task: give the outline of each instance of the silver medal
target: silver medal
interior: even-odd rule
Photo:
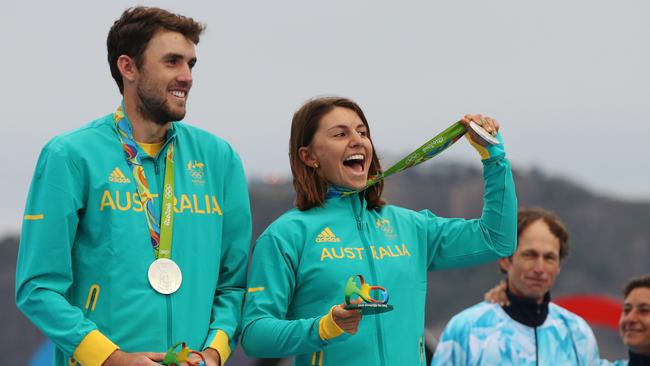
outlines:
[[[172,294],[180,288],[182,281],[182,274],[178,265],[170,259],[164,258],[158,258],[150,266],[148,270],[148,279],[150,284],[153,289],[162,294]]]
[[[470,127],[483,139],[490,144],[495,145],[499,143],[499,142],[495,136],[493,136],[480,126],[474,122],[470,120]]]

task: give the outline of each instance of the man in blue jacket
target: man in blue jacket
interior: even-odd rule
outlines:
[[[498,260],[499,267],[507,276],[506,292],[509,304],[504,306],[488,302],[479,303],[454,316],[444,330],[432,362],[432,366],[441,365],[590,365],[599,363],[598,347],[591,329],[583,319],[567,310],[550,302],[550,291],[561,268],[561,262],[569,253],[568,233],[561,221],[549,212],[539,209],[525,209],[518,213],[518,248],[512,256]]]

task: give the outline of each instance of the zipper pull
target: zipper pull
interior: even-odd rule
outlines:
[[[154,159],[154,170],[156,175],[159,175],[160,170],[159,168],[158,159]]]
[[[361,231],[362,229],[362,223],[361,219],[357,217],[356,220],[357,225],[357,229]]]

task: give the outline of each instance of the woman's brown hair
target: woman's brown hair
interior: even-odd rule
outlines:
[[[350,109],[356,113],[367,128],[368,138],[372,144],[369,125],[361,108],[352,100],[346,98],[331,96],[333,97],[320,97],[312,99],[303,104],[299,110],[295,112],[293,116],[289,146],[289,155],[294,187],[296,194],[295,204],[297,208],[304,211],[324,204],[328,188],[328,182],[318,174],[315,168],[308,166],[300,159],[299,148],[309,146],[323,116],[338,107]],[[379,208],[385,204],[381,196],[383,189],[383,180],[364,191],[368,209],[374,209]],[[381,167],[373,144],[373,153],[369,170],[369,177],[381,173]]]

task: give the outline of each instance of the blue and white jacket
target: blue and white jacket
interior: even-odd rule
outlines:
[[[598,348],[593,332],[586,322],[575,314],[553,303],[548,303],[548,314],[538,326],[533,327],[525,325],[511,318],[500,305],[487,302],[482,302],[467,309],[453,317],[447,325],[442,334],[431,365],[552,365],[596,365],[600,362]]]

